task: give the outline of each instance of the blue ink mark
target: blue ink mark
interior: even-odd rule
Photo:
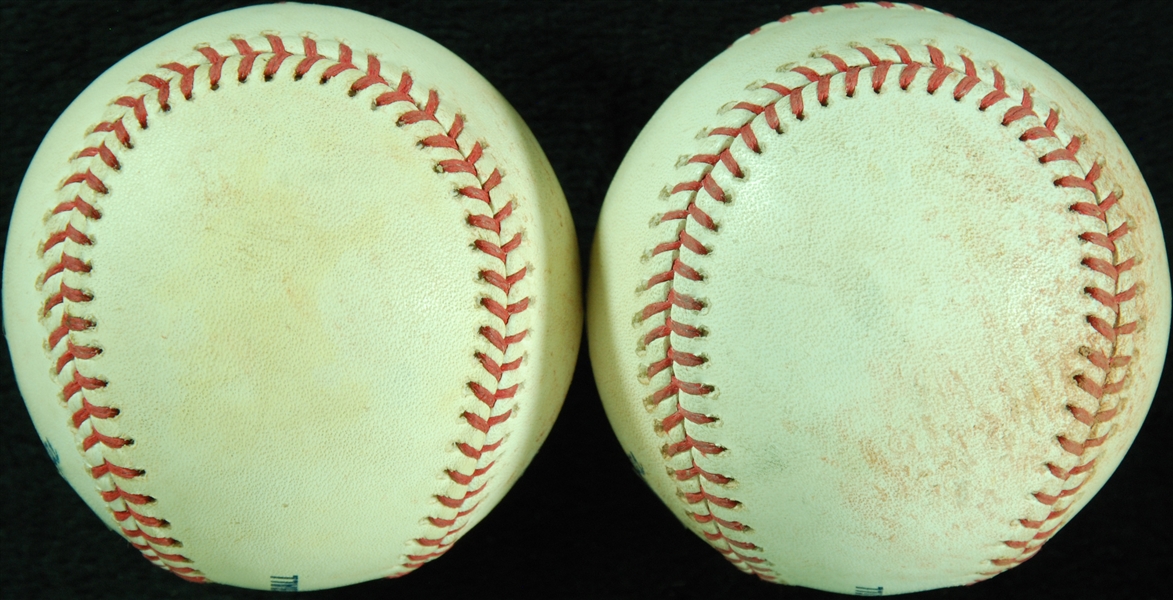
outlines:
[[[870,587],[856,586],[854,596],[875,597],[883,596],[883,587],[881,586],[872,588]]]
[[[646,480],[645,473],[645,469],[638,460],[633,452],[629,451],[627,455],[631,463],[632,463],[633,469],[640,478]]]
[[[270,575],[271,591],[278,592],[298,592],[298,576],[296,575],[288,576]]]
[[[54,466],[60,469],[60,458],[58,453],[47,438],[43,438],[42,442],[45,449]]]

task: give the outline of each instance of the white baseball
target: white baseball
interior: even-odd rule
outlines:
[[[1118,465],[1145,417],[1162,369],[1170,327],[1169,269],[1160,227],[1149,191],[1123,143],[1093,104],[1060,74],[1012,43],[953,17],[912,6],[861,3],[794,14],[739,40],[684,83],[657,112],[627,155],[607,195],[594,247],[588,299],[589,348],[598,385],[614,430],[649,484],[679,519],[743,570],[767,580],[856,595],[883,595],[974,583],[1026,561],[1088,502]]]
[[[9,232],[3,278],[4,325],[19,384],[34,423],[66,479],[97,514],[157,565],[186,579],[285,591],[323,588],[407,573],[440,555],[490,511],[530,462],[557,415],[575,363],[581,320],[576,244],[567,206],[547,160],[528,129],[504,99],[466,63],[424,36],[379,19],[339,8],[286,4],[241,9],[208,17],[174,31],[122,60],[86,89],[49,131],[23,181]]]

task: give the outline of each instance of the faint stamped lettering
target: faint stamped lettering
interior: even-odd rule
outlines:
[[[60,458],[58,453],[51,443],[47,438],[43,438],[42,442],[45,449],[54,466],[60,470]]]
[[[627,455],[632,465],[633,469],[638,476],[646,481],[646,473],[644,468],[638,460],[633,452],[629,451]]]
[[[270,575],[271,587],[271,591],[278,592],[298,592],[298,576],[296,575],[288,576]]]

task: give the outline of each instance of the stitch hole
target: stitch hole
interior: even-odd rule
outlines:
[[[273,75],[267,72],[263,74],[263,80],[264,82],[268,82],[272,81],[273,77]]]
[[[209,88],[212,91],[216,91],[219,89],[219,85],[217,81],[216,83],[212,83]]]

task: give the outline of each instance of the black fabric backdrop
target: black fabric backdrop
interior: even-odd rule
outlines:
[[[685,78],[751,28],[811,6],[806,2],[579,2],[562,4],[438,1],[336,2],[414,29],[450,48],[490,80],[526,119],[551,160],[572,209],[584,258],[609,181],[635,136],[664,99]],[[466,598],[831,598],[817,591],[766,584],[739,572],[679,524],[634,475],[603,414],[584,349],[563,411],[545,446],[506,499],[446,556],[403,579],[378,581],[309,594],[316,598],[389,597]],[[1100,107],[1130,148],[1157,200],[1166,232],[1173,213],[1170,171],[1173,46],[1168,35],[1173,2],[998,3],[942,0],[932,5],[1016,42],[1065,74]],[[54,471],[25,412],[6,356],[0,363],[3,419],[0,495],[0,595],[4,598],[257,598],[265,593],[214,585],[196,586],[149,565],[126,542],[107,530]],[[1173,564],[1168,431],[1173,425],[1173,400],[1167,376],[1147,421],[1127,458],[1100,494],[1034,560],[982,584],[924,593],[924,598],[1169,598],[1165,578]],[[199,2],[3,3],[0,48],[0,139],[5,147],[0,165],[0,214],[9,215],[24,172],[43,135],[67,104],[91,81],[126,54],[188,21],[248,3],[204,0]]]

